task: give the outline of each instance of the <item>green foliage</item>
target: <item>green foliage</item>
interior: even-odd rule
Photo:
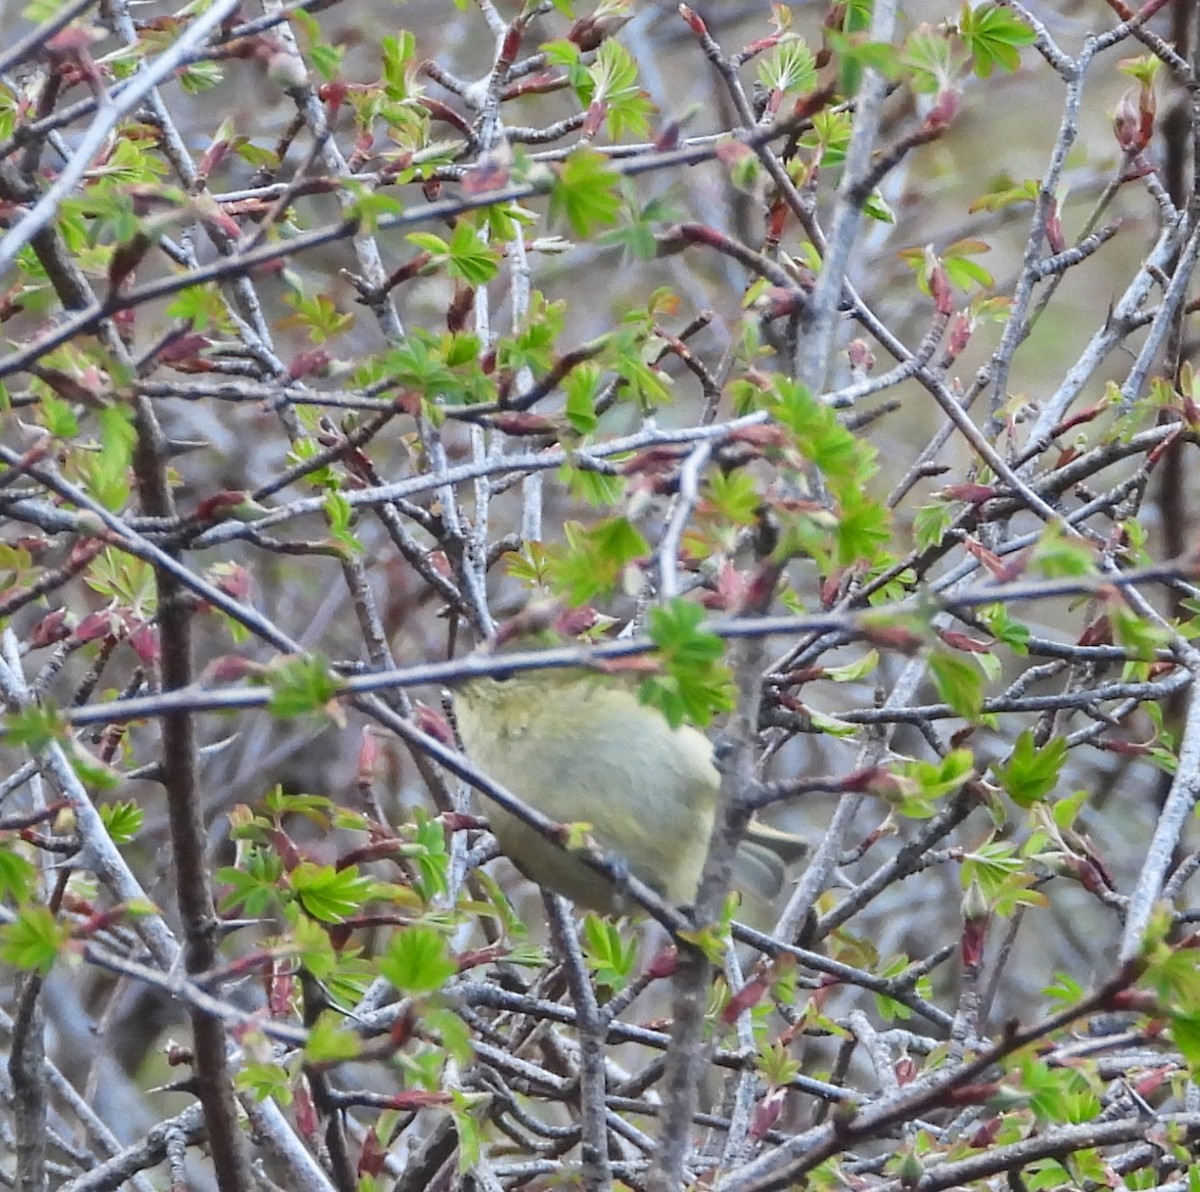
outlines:
[[[376,232],[383,217],[402,215],[403,207],[395,197],[374,187],[370,187],[350,177],[341,181],[342,187],[353,197],[353,201],[346,210],[346,218],[355,220],[365,231]]]
[[[787,1048],[778,1043],[774,1043],[759,1050],[756,1060],[756,1066],[763,1079],[771,1087],[782,1088],[801,1075],[802,1066]]]
[[[855,683],[860,682],[876,671],[880,660],[878,652],[874,650],[867,650],[862,656],[855,660],[836,667],[829,667],[825,669],[824,676],[828,681],[836,683]]]
[[[593,150],[577,149],[570,155],[559,169],[550,192],[550,211],[553,219],[566,222],[575,236],[585,239],[601,229],[616,223],[621,204],[620,178],[606,158]]]
[[[1036,744],[1033,730],[1024,730],[1017,739],[1007,762],[997,767],[995,773],[1000,784],[1017,805],[1026,808],[1049,795],[1056,786],[1067,752],[1067,742],[1061,737],[1054,738],[1042,745]]]
[[[981,608],[977,614],[980,621],[993,636],[1016,654],[1024,656],[1028,654],[1028,643],[1031,635],[1027,626],[1012,619],[1006,606],[999,604]]]
[[[24,902],[31,898],[35,892],[38,872],[36,866],[18,851],[18,845],[15,840],[0,836],[0,899],[10,899],[18,903]]]
[[[301,328],[306,331],[308,339],[313,343],[322,344],[348,331],[354,324],[354,314],[340,311],[328,295],[321,293],[308,296],[299,292],[284,293],[283,300],[296,313],[280,321],[280,326]]]
[[[706,483],[706,495],[708,506],[706,514],[722,525],[743,526],[752,526],[756,524],[762,502],[762,497],[754,477],[747,469],[717,472],[709,476]]]
[[[395,35],[385,35],[381,40],[383,79],[387,96],[393,100],[407,100],[419,94],[421,89],[417,83],[419,63],[415,35],[409,30],[403,30]]]
[[[0,925],[0,959],[18,969],[35,971],[43,975],[50,971],[68,937],[66,931],[46,906],[27,906],[18,911],[14,921]]]
[[[991,911],[1006,918],[1019,906],[1045,906],[1045,896],[1032,889],[1036,876],[1027,859],[1018,853],[1017,847],[1009,842],[993,840],[984,843],[963,854],[961,869],[961,879],[964,890],[978,889]]]
[[[264,848],[253,847],[246,850],[239,866],[222,867],[214,875],[217,881],[230,889],[220,901],[221,912],[239,912],[250,917],[262,917],[280,902],[284,868],[279,856]]]
[[[235,1083],[240,1090],[250,1092],[260,1102],[273,1099],[286,1108],[293,1101],[292,1077],[282,1065],[263,1061],[245,1061],[239,1068],[235,1077]]]
[[[996,282],[991,274],[972,258],[990,251],[990,247],[985,241],[964,238],[940,250],[936,255],[929,248],[916,248],[904,251],[900,254],[914,270],[921,293],[931,297],[931,279],[936,269],[956,288],[966,291],[977,285],[981,290],[989,290]]]
[[[882,994],[875,994],[873,998],[878,1015],[885,1020],[907,1020],[913,1017],[913,1010],[903,1003]],[[910,984],[903,979],[911,966],[911,961],[905,955],[898,955],[887,960],[878,970],[877,975],[886,980],[899,980],[906,984]],[[916,978],[911,983],[911,991],[922,998],[928,998],[932,992],[932,982],[927,974]]]
[[[825,571],[837,566],[870,567],[887,559],[884,548],[891,540],[890,516],[885,506],[868,494],[868,483],[877,470],[876,450],[843,427],[834,410],[814,398],[804,386],[785,377],[774,376],[770,388],[764,391],[746,385],[734,387],[738,405],[765,408],[779,424],[791,431],[795,452],[818,470],[836,504],[832,518],[832,543],[823,517],[816,519],[802,515],[788,523],[792,533],[782,537],[780,552],[793,550],[813,555]]]
[[[1053,524],[1046,529],[1035,548],[1030,560],[1030,568],[1046,578],[1086,578],[1096,574],[1094,549],[1086,540],[1067,536],[1060,526]]]
[[[100,442],[98,451],[81,456],[80,462],[85,464],[85,484],[90,494],[101,504],[113,511],[121,509],[129,497],[130,486],[128,473],[136,440],[131,411],[124,406],[110,406],[97,411],[96,418],[100,428]]]
[[[843,163],[852,135],[853,127],[849,112],[825,109],[813,114],[811,130],[801,135],[800,143],[809,153],[812,159],[823,167],[834,167]]]
[[[638,951],[636,940],[622,937],[622,933],[612,919],[589,914],[583,920],[583,948],[586,961],[598,984],[616,993],[627,985],[633,972]]]
[[[582,106],[588,108],[595,106],[602,111],[609,136],[615,141],[627,136],[643,139],[650,134],[650,119],[655,107],[638,85],[636,64],[630,52],[616,40],[608,39],[601,44],[593,63],[582,76],[576,89]]]
[[[565,415],[573,430],[581,436],[591,435],[597,428],[600,421],[596,411],[596,403],[602,391],[601,374],[599,368],[592,364],[583,364],[573,369],[565,379],[562,386],[565,396]]]
[[[909,818],[927,818],[936,812],[936,803],[959,790],[974,774],[974,759],[969,750],[958,749],[936,762],[914,760],[894,767],[894,776],[900,780],[900,795],[889,799],[899,814]]]
[[[757,68],[758,80],[764,90],[784,94],[811,91],[816,86],[817,78],[816,63],[811,51],[802,39],[792,37],[782,41],[760,60]]]
[[[723,664],[724,646],[722,640],[703,627],[704,611],[700,606],[680,598],[649,610],[647,632],[658,648],[664,674],[648,677],[639,688],[639,699],[659,709],[674,727],[686,722],[702,726],[709,724],[715,714],[731,710],[736,700],[730,670]]]
[[[346,1021],[344,1017],[331,1011],[324,1011],[309,1029],[309,1036],[303,1050],[305,1062],[312,1064],[335,1064],[355,1059],[362,1051],[362,1041],[358,1035],[346,1027]]]
[[[557,475],[567,488],[572,498],[597,509],[610,509],[621,501],[627,485],[624,477],[589,468],[564,466]]]
[[[448,851],[445,832],[441,824],[432,819],[419,807],[416,811],[415,841],[404,851],[407,858],[418,870],[417,889],[422,898],[427,902],[447,891],[450,856]]]
[[[416,328],[407,334],[402,344],[378,357],[378,367],[382,375],[389,377],[397,389],[414,391],[421,397],[428,415],[434,417],[439,406],[453,406],[495,400],[494,381],[484,374],[479,362],[481,347],[477,336],[462,333],[437,335],[422,328]]]
[[[636,261],[651,261],[657,257],[659,249],[657,235],[660,227],[683,219],[683,215],[672,196],[654,196],[644,202],[640,201],[638,194],[628,180],[623,180],[621,189],[623,217],[619,227],[604,234],[599,241],[603,246],[621,246],[629,259]]]
[[[72,439],[79,434],[78,418],[74,410],[67,402],[61,400],[51,391],[40,382],[35,382],[33,387],[35,391],[42,390],[39,403],[39,415],[41,423],[52,436],[59,439]]]
[[[350,556],[362,555],[364,547],[351,528],[355,520],[354,510],[349,501],[341,492],[330,491],[325,494],[323,505],[329,527],[331,539]]]
[[[943,501],[920,507],[913,520],[913,535],[916,548],[923,552],[939,545],[956,519],[958,511],[951,505]]]
[[[980,78],[988,79],[996,70],[1010,74],[1020,67],[1020,48],[1031,44],[1037,39],[1034,31],[1009,9],[997,3],[984,3],[973,9],[968,3],[963,3],[958,24],[959,35],[972,58],[973,69]]]
[[[415,924],[394,933],[385,954],[379,959],[379,972],[402,994],[422,996],[438,992],[458,970],[458,966],[442,934],[433,928],[422,924]]]
[[[619,583],[626,568],[632,561],[645,557],[649,552],[648,543],[636,528],[624,517],[613,517],[585,529],[577,523],[568,523],[563,527],[567,543],[565,548],[548,549],[549,562],[547,570],[554,587],[574,606],[586,604],[597,597],[608,594]]]
[[[330,464],[319,467],[313,467],[305,472],[305,481],[316,489],[335,490],[341,488],[342,478],[338,471]],[[322,451],[321,447],[313,438],[301,437],[292,441],[291,446],[286,456],[288,465],[305,464],[316,458]]]
[[[1033,1057],[1022,1058],[1019,1066],[1021,1085],[1028,1095],[1030,1107],[1043,1124],[1080,1124],[1094,1119],[1101,1111],[1101,1102],[1081,1068],[1070,1066],[1053,1067]]]
[[[84,577],[85,583],[100,595],[114,602],[126,611],[149,617],[156,609],[157,590],[153,567],[142,559],[107,547],[94,559]]]
[[[373,894],[374,884],[370,878],[360,875],[356,866],[338,869],[330,865],[318,865],[308,861],[302,861],[288,873],[288,881],[293,895],[308,914],[319,921],[327,923],[340,923],[360,911]]]
[[[957,77],[963,65],[955,59],[951,43],[945,36],[923,24],[906,37],[899,61],[908,71],[907,77],[910,87],[919,94],[934,94],[947,88]]]
[[[502,337],[496,343],[496,361],[499,368],[513,372],[526,368],[536,373],[548,372],[555,363],[554,349],[563,330],[566,316],[566,305],[561,302],[548,302],[540,292],[534,292],[530,297],[529,307],[521,326],[513,335]]]
[[[336,699],[340,686],[325,660],[312,654],[287,658],[270,671],[268,676],[271,693],[268,707],[273,715],[285,719],[303,716],[327,716],[337,721],[341,714]]]
[[[984,696],[984,683],[982,674],[968,656],[938,648],[931,651],[929,657],[930,674],[940,698],[958,715],[971,719],[978,715],[982,708]]]
[[[432,255],[432,265],[444,268],[449,276],[471,286],[483,285],[495,277],[499,266],[499,253],[488,246],[471,220],[461,217],[456,223],[449,242],[432,233],[410,233],[407,240]]]
[[[65,742],[68,736],[68,726],[51,700],[46,700],[39,704],[30,704],[23,708],[4,714],[0,719],[0,739],[6,745],[13,748],[23,748],[34,754],[39,753],[54,741]]]
[[[0,542],[0,593],[24,583],[32,565],[32,555],[27,547],[14,543]]]
[[[1136,614],[1125,605],[1113,602],[1108,609],[1109,622],[1112,628],[1114,640],[1128,651],[1131,657],[1145,661],[1155,661],[1160,651],[1167,650],[1173,635],[1165,626],[1158,625]]]
[[[124,844],[134,839],[141,830],[144,820],[144,810],[139,804],[131,800],[101,804],[97,809],[105,829],[115,844]]]

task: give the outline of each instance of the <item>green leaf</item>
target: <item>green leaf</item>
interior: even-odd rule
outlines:
[[[325,1064],[338,1063],[354,1059],[361,1053],[362,1043],[358,1036],[343,1026],[346,1019],[341,1015],[326,1009],[310,1028],[308,1038],[303,1050],[305,1060],[309,1063]]]
[[[430,927],[418,924],[397,931],[392,937],[387,952],[379,961],[379,972],[401,993],[419,995],[429,994],[440,990],[457,971],[457,963],[441,933]]]
[[[428,901],[447,891],[450,859],[444,826],[431,818],[421,809],[416,809],[416,828],[415,851],[406,850],[406,858],[411,863],[415,863],[419,872],[417,884],[420,894]]]
[[[1067,753],[1067,741],[1058,736],[1041,746],[1036,745],[1033,730],[1025,730],[1018,738],[1008,761],[995,769],[996,776],[1003,788],[1018,806],[1026,808],[1050,794],[1056,784]]]
[[[596,410],[596,402],[602,391],[600,368],[592,364],[584,364],[573,369],[563,382],[561,388],[565,396],[565,415],[573,430],[582,437],[592,434],[600,423]]]
[[[917,789],[924,798],[931,801],[939,800],[960,789],[974,774],[974,757],[970,750],[957,749],[936,762],[912,761],[898,766],[895,773],[915,784]]]
[[[756,526],[763,498],[755,478],[748,468],[735,470],[714,472],[707,480],[706,495],[715,517],[726,526]]]
[[[130,489],[129,472],[136,435],[131,412],[127,407],[114,405],[99,410],[96,415],[101,431],[100,451],[88,456],[86,469],[88,489],[97,500],[110,510],[119,510],[127,501]]]
[[[68,936],[51,911],[42,905],[19,909],[15,920],[0,927],[0,959],[18,969],[36,971],[44,975],[49,972]]]
[[[815,59],[811,51],[802,39],[793,37],[782,41],[760,60],[757,73],[760,84],[767,92],[776,91],[783,94],[811,91],[816,86],[817,78]]]
[[[852,135],[853,127],[850,115],[847,111],[825,109],[813,114],[811,130],[801,135],[801,145],[819,160],[823,168],[836,166],[842,163]]]
[[[285,1068],[278,1064],[256,1061],[249,1061],[242,1064],[237,1073],[235,1080],[237,1087],[242,1090],[251,1092],[260,1103],[274,1097],[282,1107],[290,1105],[293,1099],[292,1082],[291,1077]]]
[[[309,297],[293,291],[284,295],[284,302],[295,310],[295,314],[281,320],[279,325],[306,328],[310,340],[315,343],[324,343],[348,330],[354,324],[354,314],[340,312],[331,298],[325,294],[319,294]]]
[[[1028,654],[1028,643],[1031,635],[1028,627],[1011,619],[1006,606],[998,604],[979,609],[978,616],[980,621],[997,641],[1001,642],[1016,654],[1024,656]]]
[[[901,64],[909,69],[908,80],[912,89],[919,94],[933,94],[943,90],[955,80],[959,72],[959,64],[954,61],[949,40],[940,30],[936,32],[926,25],[921,25],[906,38],[901,56]]]
[[[624,940],[617,926],[610,918],[587,914],[583,924],[583,942],[585,957],[598,983],[614,991],[624,988],[632,974],[637,954],[637,941],[633,938]]]
[[[107,547],[93,562],[84,579],[89,586],[102,595],[126,607],[128,611],[149,617],[156,607],[156,583],[152,566],[143,560]]]
[[[841,683],[851,682],[855,683],[860,682],[876,670],[879,663],[879,652],[871,648],[860,659],[835,667],[825,668],[823,677],[829,681]]]
[[[460,218],[455,225],[449,243],[430,233],[412,233],[407,239],[432,254],[434,264],[444,266],[448,275],[471,286],[486,284],[496,276],[499,266],[499,253],[484,241],[477,226],[470,219]]]
[[[350,866],[340,870],[331,865],[320,866],[303,860],[288,875],[290,886],[295,896],[308,914],[319,921],[329,923],[341,923],[348,917],[358,912],[370,898],[374,884],[371,878],[359,876],[357,866]]]
[[[638,85],[636,63],[628,50],[615,39],[609,38],[601,44],[594,63],[587,71],[587,84],[579,88],[581,101],[586,108],[596,103],[604,109],[608,134],[615,141],[627,134],[645,139],[650,133],[650,119],[655,107]]]
[[[723,664],[724,643],[702,625],[706,615],[700,606],[680,598],[650,610],[646,631],[658,647],[665,674],[648,678],[640,686],[639,700],[659,709],[674,727],[687,722],[702,726],[709,724],[715,714],[731,710],[736,702],[730,670]]]
[[[553,219],[566,221],[577,238],[587,238],[601,228],[615,223],[620,209],[620,176],[605,157],[593,150],[583,149],[572,152],[560,168],[550,192],[550,214]]]
[[[45,388],[39,395],[39,407],[42,424],[53,437],[66,440],[75,438],[79,432],[78,420],[71,406]],[[34,386],[35,391],[43,388],[42,382],[37,382]]]
[[[598,596],[608,594],[618,584],[628,564],[649,554],[649,545],[638,530],[625,517],[614,517],[585,530],[576,523],[567,523],[564,527],[568,547],[554,550],[549,570],[553,584],[574,605],[585,605]]]
[[[416,74],[416,38],[412,32],[405,30],[396,35],[383,37],[381,41],[383,68],[383,80],[387,89],[388,97],[394,100],[403,100],[414,98],[419,92]]]
[[[958,28],[959,35],[972,57],[974,71],[980,78],[988,78],[997,70],[1007,73],[1015,72],[1020,66],[1020,47],[1036,42],[1036,33],[1010,10],[995,3],[984,3],[973,9],[965,2],[961,11]]]
[[[906,1005],[884,995],[876,994],[874,1000],[878,1012],[882,1018],[906,1020],[913,1016],[913,1011]],[[894,980],[903,977],[913,963],[903,954],[885,960],[877,975],[883,979]],[[920,977],[912,984],[913,992],[924,998],[929,998],[932,993],[932,982],[927,974]]]
[[[1139,616],[1125,605],[1114,602],[1110,606],[1108,614],[1115,641],[1129,652],[1132,657],[1149,662],[1155,661],[1159,651],[1168,647],[1171,635],[1165,628]]]
[[[136,837],[144,821],[144,812],[141,806],[132,800],[103,804],[98,809],[101,820],[114,843],[119,844],[127,843]]]
[[[329,523],[330,537],[351,557],[361,555],[365,548],[352,530],[356,514],[348,499],[340,492],[331,490],[326,493],[323,504],[325,514]]]
[[[630,258],[640,261],[650,261],[656,259],[659,249],[656,230],[663,224],[680,222],[686,218],[685,214],[669,196],[654,196],[644,203],[639,202],[638,194],[626,178],[622,185],[624,219],[619,227],[601,236],[600,244],[621,247]]]
[[[984,679],[978,668],[970,659],[949,651],[937,649],[931,652],[929,659],[930,673],[940,697],[957,715],[970,719],[978,715],[982,708],[984,692]]]
[[[279,822],[287,815],[299,815],[304,817],[320,829],[327,829],[331,823],[330,815],[338,809],[333,800],[327,797],[300,792],[288,792],[278,783],[263,799],[263,810]]]
[[[1021,855],[1015,845],[1002,841],[989,841],[963,855],[960,876],[964,890],[979,889],[990,907],[1001,916],[1009,915],[1019,906],[1046,906],[1046,897],[1031,888],[1036,879],[1036,875],[1027,858]]]
[[[23,708],[0,717],[0,737],[6,745],[38,753],[54,741],[67,741],[69,730],[67,724],[52,701],[47,700],[40,704],[31,704]]]
[[[340,957],[333,947],[328,930],[315,920],[303,915],[291,915],[290,930],[292,944],[296,950],[297,960],[309,974],[319,981],[325,982],[336,970]]]
[[[379,362],[383,375],[391,379],[397,388],[413,390],[433,408],[434,404],[450,406],[495,400],[495,380],[485,375],[479,362],[482,347],[477,336],[465,333],[437,335],[421,327],[409,330],[400,346],[382,355]],[[377,378],[369,377],[365,383],[372,383]]]
[[[1075,978],[1064,972],[1057,972],[1051,983],[1042,990],[1044,996],[1060,1003],[1064,1007],[1080,1004],[1087,995],[1087,990]]]
[[[1180,1014],[1171,1016],[1170,1023],[1171,1035],[1193,1074],[1200,1069],[1200,1014]]]
[[[859,563],[873,564],[879,560],[879,550],[890,541],[890,513],[884,505],[869,497],[857,488],[849,487],[841,494],[837,516],[836,543],[838,564],[848,566]]]
[[[572,467],[566,463],[559,471],[558,476],[573,498],[599,509],[608,509],[620,503],[627,486],[624,476],[610,474],[590,469]]]
[[[36,888],[38,870],[34,864],[16,851],[15,841],[0,841],[0,899],[10,898],[16,902],[23,902],[32,896]]]
[[[514,335],[500,338],[496,344],[496,362],[499,369],[515,372],[525,367],[537,373],[549,371],[556,363],[554,352],[556,343],[563,330],[566,316],[566,304],[562,302],[547,302],[543,294],[535,291],[531,296],[529,307],[520,327]]]
[[[224,913],[240,909],[248,916],[255,917],[263,915],[278,904],[283,873],[282,860],[274,853],[255,846],[246,850],[240,867],[226,867],[217,871],[215,875],[217,881],[231,889],[221,900],[220,908]]]
[[[328,716],[336,720],[340,718],[340,710],[335,702],[340,686],[325,660],[315,655],[304,655],[287,658],[269,672],[268,677],[272,692],[268,707],[273,715],[284,719],[302,716]]]
[[[1020,1065],[1021,1084],[1029,1097],[1030,1107],[1041,1122],[1048,1124],[1081,1124],[1096,1117],[1101,1108],[1100,1101],[1083,1072],[1073,1067],[1052,1067],[1038,1059],[1027,1058]]]

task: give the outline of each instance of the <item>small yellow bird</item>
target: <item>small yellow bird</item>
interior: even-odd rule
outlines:
[[[714,822],[720,780],[710,740],[692,726],[672,727],[658,710],[639,702],[634,691],[617,679],[587,671],[572,669],[520,673],[508,679],[479,678],[466,683],[456,698],[456,718],[466,754],[483,771],[541,813],[560,823],[586,823],[596,844],[627,862],[630,872],[677,906],[693,903]],[[604,914],[622,911],[618,887],[566,850],[496,805],[487,806],[488,817],[501,849],[530,880]],[[735,861],[734,886],[753,902],[766,907],[781,893],[788,865],[802,858],[809,848],[802,838],[752,822]]]

